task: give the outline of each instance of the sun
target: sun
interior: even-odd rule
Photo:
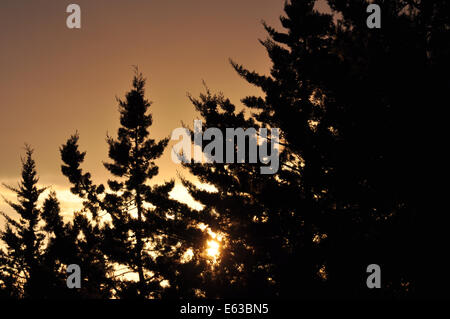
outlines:
[[[206,243],[208,247],[206,251],[208,256],[212,258],[216,258],[219,256],[220,252],[220,243],[215,240],[210,240]]]

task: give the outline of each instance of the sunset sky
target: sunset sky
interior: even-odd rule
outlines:
[[[269,58],[257,39],[267,38],[260,21],[264,20],[280,30],[279,16],[283,13],[284,0],[126,0],[80,0],[64,1],[0,0],[0,182],[15,185],[20,178],[20,156],[24,154],[23,146],[25,142],[33,146],[41,185],[53,187],[58,192],[63,208],[68,211],[78,205],[68,192],[69,185],[60,171],[59,148],[72,133],[79,131],[81,149],[88,151],[84,168],[91,172],[96,183],[105,182],[109,175],[101,163],[107,160],[106,134],[115,135],[119,124],[116,97],[122,97],[130,89],[133,72],[131,65],[138,65],[147,79],[146,97],[154,102],[151,110],[154,120],[150,136],[160,139],[167,136],[183,122],[192,126],[197,113],[185,95],[189,92],[195,96],[204,91],[202,79],[214,93],[221,91],[237,105],[244,96],[261,93],[240,78],[228,63],[230,57],[249,68],[267,74],[270,69]],[[173,163],[169,157],[173,141],[159,161],[160,173],[155,182],[176,178],[177,171],[184,173],[179,165]],[[81,6],[82,29],[78,30],[66,28],[66,8],[71,2]],[[0,193],[10,200],[15,198],[1,185]],[[5,204],[1,201],[0,210],[10,212]]]

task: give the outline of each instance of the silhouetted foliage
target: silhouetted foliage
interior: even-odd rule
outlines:
[[[111,290],[113,286],[113,281],[107,276],[112,272],[112,268],[107,262],[104,253],[100,250],[102,237],[100,228],[88,219],[83,212],[75,212],[71,221],[65,224],[60,213],[59,203],[55,193],[51,193],[44,203],[44,208],[42,217],[45,222],[44,230],[46,231],[48,237],[48,245],[43,259],[48,263],[45,265],[47,269],[53,269],[54,276],[58,278],[64,284],[58,287],[56,298],[73,298],[94,299],[107,298],[111,297]],[[66,280],[69,275],[65,272],[57,271],[64,265],[66,266],[71,264],[75,264],[81,267],[81,288],[77,289],[67,289]]]
[[[265,24],[269,38],[261,42],[266,49],[272,62],[271,76],[259,75],[234,62],[233,66],[243,78],[263,91],[264,97],[248,96],[241,101],[253,112],[247,118],[222,96],[209,93],[192,100],[208,127],[269,127],[281,129],[280,169],[275,176],[259,175],[258,166],[240,164],[208,165],[189,164],[190,171],[204,182],[214,185],[219,192],[213,193],[198,189],[185,180],[193,197],[206,205],[205,212],[213,215],[211,227],[228,235],[216,279],[219,285],[217,296],[329,297],[344,298],[423,296],[431,293],[436,296],[448,295],[438,283],[443,275],[433,275],[443,262],[442,252],[447,242],[441,225],[449,220],[444,214],[435,212],[427,189],[427,168],[417,162],[417,156],[433,158],[434,151],[428,143],[436,142],[443,137],[435,133],[433,120],[449,88],[448,72],[449,34],[449,6],[447,1],[378,1],[382,8],[382,29],[368,29],[366,22],[368,1],[329,1],[334,15],[320,13],[314,10],[315,1],[291,1],[286,3],[281,22],[286,31],[280,32]],[[366,267],[374,262],[382,267],[383,289],[369,290],[366,285]],[[435,235],[438,242],[430,240]]]
[[[103,165],[113,177],[104,185],[96,185],[90,174],[81,168],[87,153],[79,151],[79,134],[72,135],[60,149],[62,172],[72,184],[71,191],[83,200],[83,208],[65,222],[55,191],[40,203],[45,188],[40,188],[31,148],[27,147],[22,164],[22,178],[18,187],[4,186],[17,195],[17,202],[6,201],[19,218],[2,213],[6,221],[5,230],[0,232],[0,298],[188,298],[205,296],[212,298],[383,298],[448,297],[447,258],[449,217],[438,204],[446,197],[440,184],[446,165],[442,163],[446,135],[443,111],[450,87],[449,70],[450,1],[378,0],[382,13],[382,28],[368,29],[366,7],[374,1],[352,0],[328,0],[332,14],[316,12],[314,0],[292,0],[285,3],[285,15],[280,18],[284,30],[280,31],[264,23],[269,38],[261,41],[272,63],[270,75],[261,75],[233,61],[231,65],[241,77],[261,90],[264,95],[244,97],[242,111],[221,94],[206,93],[190,100],[208,127],[216,127],[225,135],[226,128],[280,128],[280,166],[275,174],[262,175],[260,169],[265,163],[184,163],[185,167],[201,182],[214,186],[215,192],[199,187],[191,180],[182,177],[183,183],[195,200],[205,207],[199,212],[171,198],[174,181],[154,185],[158,170],[156,163],[168,145],[168,138],[157,141],[150,137],[149,129],[152,124],[151,104],[145,97],[145,79],[136,67],[131,90],[119,102],[120,123],[116,137],[107,136],[109,162]],[[381,265],[382,289],[368,289],[366,267],[371,264]],[[71,263],[81,267],[82,284],[80,289],[67,289],[66,270]],[[209,229],[222,239],[217,260],[205,258]],[[272,141],[270,136],[257,146],[258,150]]]
[[[187,206],[171,199],[169,194],[174,186],[174,181],[152,186],[147,183],[158,174],[158,168],[154,161],[161,156],[168,143],[168,138],[157,142],[149,136],[148,128],[152,125],[152,116],[147,112],[151,104],[144,97],[145,78],[136,70],[131,89],[126,95],[125,100],[119,100],[120,126],[117,139],[108,136],[109,154],[110,162],[103,164],[115,178],[108,181],[109,191],[103,185],[95,186],[89,173],[83,173],[80,166],[86,155],[78,150],[78,135],[73,135],[61,149],[61,154],[63,162],[62,171],[73,185],[72,192],[83,198],[86,211],[90,211],[94,220],[101,229],[100,249],[107,256],[109,264],[115,266],[115,285],[114,294],[121,298],[187,297],[196,295],[201,287],[201,273],[206,264],[200,262],[199,252],[204,248],[206,235],[197,227],[197,214]],[[123,275],[129,273],[137,274],[137,280],[126,279]],[[189,260],[184,258],[187,251],[192,251],[194,257]]]
[[[101,288],[107,281],[105,275],[107,268],[103,257],[93,247],[98,246],[98,232],[85,217],[76,213],[72,222],[65,223],[61,215],[59,203],[54,192],[50,192],[49,196],[44,201],[43,205],[39,206],[38,200],[46,189],[37,187],[38,179],[31,148],[26,147],[26,156],[22,163],[22,179],[18,187],[5,186],[12,191],[17,194],[17,203],[6,201],[20,217],[19,221],[8,215],[2,213],[7,222],[0,238],[5,247],[0,252],[2,297],[35,299],[56,298],[109,298],[109,291]],[[66,267],[70,264],[77,264],[84,268],[82,290],[71,290],[67,288],[66,281],[67,276]]]
[[[27,298],[37,297],[42,295],[41,289],[47,285],[45,278],[47,270],[42,263],[42,252],[44,244],[44,235],[39,231],[38,227],[41,211],[38,207],[38,199],[45,190],[45,188],[37,188],[38,179],[31,148],[26,147],[26,157],[22,161],[22,179],[18,187],[3,185],[17,195],[17,203],[6,201],[11,208],[20,216],[19,222],[3,213],[2,214],[7,222],[5,227],[5,231],[1,231],[1,239],[6,246],[6,251],[2,251],[2,272],[8,280],[4,283],[8,285],[12,295]]]

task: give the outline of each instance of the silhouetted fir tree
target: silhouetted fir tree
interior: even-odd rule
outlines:
[[[184,180],[184,184],[189,190],[193,198],[205,205],[203,215],[210,218],[204,220],[214,231],[224,235],[218,267],[208,274],[210,278],[209,292],[212,296],[228,298],[239,297],[296,297],[287,294],[283,286],[300,282],[309,289],[309,293],[314,293],[311,289],[315,287],[311,282],[321,283],[314,263],[308,258],[301,259],[301,263],[292,264],[293,251],[301,246],[306,252],[305,231],[302,216],[294,213],[303,204],[299,199],[299,191],[294,184],[280,183],[278,175],[262,175],[260,169],[263,163],[241,164],[186,164],[194,175],[202,182],[214,185],[218,192],[196,188],[189,180]],[[200,99],[191,99],[209,127],[219,128],[225,137],[225,129],[231,127],[254,128],[259,129],[259,125],[252,119],[246,119],[243,112],[235,112],[235,106],[221,95],[213,95],[208,91],[206,95],[201,95]],[[287,270],[292,277],[287,281],[281,280],[280,276],[287,276]],[[312,244],[308,253],[310,257],[316,248]],[[281,154],[282,162],[285,155]],[[228,143],[225,138],[222,143]]]
[[[241,297],[274,297],[279,290],[275,281],[271,280],[273,274],[274,258],[282,262],[283,248],[286,243],[286,238],[277,233],[272,231],[280,221],[279,217],[285,208],[282,200],[285,195],[286,188],[279,185],[272,175],[261,175],[260,170],[262,163],[248,164],[213,164],[186,164],[194,175],[198,177],[201,182],[214,185],[218,192],[212,192],[202,189],[197,189],[194,184],[186,179],[182,180],[194,198],[205,206],[203,213],[204,223],[210,226],[213,231],[224,236],[221,246],[218,264],[212,271],[204,274],[209,277],[207,289],[210,297],[232,298]],[[220,129],[225,138],[227,127],[235,128],[240,127],[245,128],[252,127],[258,130],[259,126],[253,119],[246,119],[243,112],[236,112],[234,107],[229,100],[220,95],[212,95],[208,89],[207,94],[202,94],[199,99],[190,98],[208,126]],[[276,196],[280,201],[268,202],[266,198]],[[224,137],[223,142],[224,150],[227,141]],[[224,160],[227,152],[223,152]]]
[[[434,269],[444,262],[439,249],[425,250],[433,247],[430,237],[434,234],[440,239],[435,245],[443,250],[445,239],[440,224],[448,221],[447,216],[431,211],[430,194],[424,187],[429,180],[414,160],[418,152],[429,152],[430,158],[435,153],[427,144],[442,139],[431,123],[449,88],[447,75],[449,44],[445,39],[449,32],[448,2],[380,1],[383,25],[381,29],[368,29],[366,22],[368,1],[329,1],[334,15],[320,13],[314,10],[315,1],[291,1],[285,4],[286,15],[280,19],[287,32],[279,32],[264,24],[270,38],[261,42],[266,49],[273,64],[270,76],[260,75],[232,62],[237,72],[250,83],[262,89],[264,97],[247,96],[242,102],[253,112],[248,120],[224,97],[207,94],[192,101],[209,127],[249,127],[258,125],[281,129],[280,170],[275,176],[261,175],[254,165],[243,164],[207,165],[189,164],[192,173],[202,181],[214,185],[219,192],[213,193],[195,188],[191,183],[184,181],[194,198],[207,206],[206,211],[212,215],[211,227],[229,235],[222,253],[223,271],[216,274],[217,282],[230,283],[230,291],[222,290],[217,294],[256,296],[263,294],[285,297],[394,297],[426,295],[432,286],[437,297],[445,292],[437,284],[443,275],[433,276]],[[366,285],[366,267],[373,263],[381,265],[383,289],[369,290]],[[431,105],[432,111],[423,111],[426,105]],[[432,283],[426,281],[427,276],[434,277]]]
[[[7,222],[5,231],[1,232],[1,239],[5,246],[6,250],[1,252],[3,278],[7,293],[14,298],[50,298],[56,296],[54,288],[58,283],[56,270],[47,261],[45,257],[46,244],[45,240],[46,234],[41,230],[42,214],[46,211],[46,207],[39,208],[38,203],[39,197],[46,189],[37,187],[38,179],[34,161],[32,157],[33,150],[27,146],[25,159],[22,160],[22,179],[18,187],[4,185],[12,191],[17,194],[18,203],[6,201],[20,217],[19,221],[3,213]],[[49,197],[46,202],[53,198]]]
[[[40,210],[38,207],[38,201],[39,197],[46,189],[37,187],[38,179],[35,166],[35,162],[32,158],[33,151],[27,145],[26,152],[26,157],[22,161],[22,179],[18,187],[3,185],[7,188],[17,194],[18,203],[11,202],[6,200],[7,203],[19,216],[21,220],[17,221],[2,212],[7,222],[5,227],[5,231],[1,231],[1,238],[6,247],[6,251],[2,252],[3,266],[3,271],[7,273],[9,278],[15,282],[10,282],[10,289],[16,290],[12,294],[26,298],[35,298],[41,296],[43,287],[42,276],[45,271],[40,263],[44,238],[43,234],[39,232],[38,225],[40,218]]]
[[[0,251],[1,271],[0,277],[2,292],[0,297],[18,299],[18,298],[37,299],[98,298],[110,296],[111,287],[103,288],[108,282],[105,275],[107,270],[102,254],[97,253],[91,246],[98,246],[98,230],[83,216],[76,214],[72,222],[64,223],[60,210],[59,203],[54,192],[50,192],[49,196],[45,199],[43,205],[39,207],[38,200],[46,188],[37,188],[38,179],[31,148],[27,147],[26,152],[26,157],[22,162],[22,179],[18,187],[5,186],[17,194],[18,203],[6,201],[20,217],[19,221],[8,215],[2,213],[7,222],[0,238],[6,249]],[[66,282],[67,276],[66,269],[68,264],[78,264],[83,268],[81,289],[68,289]]]
[[[53,276],[52,280],[59,284],[52,287],[53,292],[53,298],[100,299],[112,297],[113,281],[109,278],[109,274],[112,273],[112,268],[108,265],[106,257],[100,249],[100,243],[102,239],[102,234],[100,228],[88,219],[83,212],[76,212],[73,217],[69,222],[65,223],[60,212],[60,208],[59,203],[53,191],[45,201],[43,207],[42,218],[45,222],[43,229],[46,233],[48,244],[42,257],[42,261],[46,269],[50,270]],[[81,288],[73,289],[68,289],[66,282],[68,275],[65,270],[69,264],[75,264],[81,267]]]
[[[202,279],[200,275],[206,265],[199,256],[206,246],[206,236],[198,227],[197,214],[187,206],[169,198],[169,194],[174,186],[174,181],[152,186],[147,183],[158,174],[158,168],[154,161],[161,156],[168,143],[168,139],[163,139],[157,142],[149,136],[148,128],[152,125],[152,117],[148,112],[151,103],[145,99],[144,92],[145,80],[136,68],[131,90],[126,95],[125,100],[119,100],[120,126],[117,139],[108,137],[110,163],[104,163],[105,168],[116,178],[108,181],[109,191],[102,185],[97,186],[93,184],[90,173],[85,173],[79,168],[86,155],[78,150],[78,135],[72,136],[60,150],[64,164],[62,170],[73,185],[71,191],[83,198],[85,207],[101,226],[101,250],[107,257],[110,264],[116,266],[115,281],[115,293],[117,297],[126,298],[191,297],[202,291]],[[124,279],[122,275],[126,273],[137,273],[137,281]],[[194,257],[186,259],[186,254],[191,249]]]

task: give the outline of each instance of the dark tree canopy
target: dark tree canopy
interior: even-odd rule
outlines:
[[[151,103],[144,96],[145,79],[137,69],[132,84],[132,88],[123,100],[118,99],[121,125],[118,130],[117,139],[108,136],[109,154],[110,162],[104,163],[105,168],[116,178],[108,181],[109,191],[103,185],[95,186],[89,173],[83,173],[80,166],[86,155],[78,150],[78,135],[73,135],[61,149],[61,154],[63,162],[62,171],[73,185],[72,192],[83,198],[86,211],[90,211],[101,227],[101,250],[107,257],[110,264],[115,265],[115,295],[124,298],[153,298],[165,296],[195,296],[201,288],[201,273],[205,265],[201,260],[199,251],[204,249],[206,237],[198,227],[198,214],[186,205],[171,199],[169,194],[174,186],[174,180],[161,185],[149,185],[149,181],[158,174],[158,168],[155,162],[162,154],[168,143],[168,138],[157,142],[149,136],[149,128],[152,123],[152,117],[148,112]],[[138,276],[137,281],[123,279],[125,273],[134,273]],[[187,260],[184,255],[191,250],[195,257]],[[104,220],[105,215],[110,220]]]
[[[2,252],[2,273],[11,279],[7,281],[12,294],[22,296],[26,298],[37,296],[43,282],[40,282],[40,274],[43,270],[40,264],[40,260],[44,236],[38,230],[38,224],[41,212],[38,206],[38,199],[45,189],[37,187],[38,180],[35,163],[32,157],[33,150],[27,146],[26,149],[26,156],[22,161],[22,179],[17,188],[5,185],[8,189],[17,194],[17,203],[6,201],[9,205],[20,217],[19,221],[14,220],[6,214],[2,214],[7,221],[6,228],[1,234],[1,239],[6,245],[6,252]]]
[[[52,298],[106,298],[111,295],[101,287],[107,283],[105,261],[101,254],[93,247],[98,246],[98,229],[92,226],[89,220],[76,213],[72,222],[65,223],[62,217],[59,204],[55,193],[51,192],[40,206],[39,199],[46,188],[39,188],[35,162],[32,157],[33,150],[26,146],[26,156],[22,161],[22,179],[17,187],[5,186],[17,194],[17,203],[6,201],[19,217],[19,221],[8,215],[2,213],[7,222],[5,228],[0,234],[0,238],[5,247],[0,253],[0,285],[3,289],[5,297],[14,298],[29,298],[33,299]],[[79,290],[68,290],[66,283],[66,267],[71,264],[77,264],[86,269],[83,273],[83,288]],[[82,233],[85,238],[79,238]]]
[[[289,297],[399,297],[432,294],[441,297],[444,293],[433,273],[436,265],[442,262],[442,251],[433,248],[446,246],[441,224],[448,222],[447,217],[434,211],[426,190],[428,169],[416,161],[419,153],[424,165],[436,152],[429,146],[440,138],[433,122],[450,87],[448,77],[442,77],[449,72],[448,51],[449,15],[448,1],[380,1],[383,25],[381,29],[367,29],[365,9],[369,3],[364,1],[329,1],[334,15],[320,13],[314,10],[315,1],[292,1],[285,3],[285,15],[280,19],[285,31],[278,31],[264,23],[269,37],[262,42],[272,62],[270,76],[261,75],[234,62],[231,64],[243,78],[263,91],[263,97],[249,96],[241,101],[252,113],[247,118],[226,98],[208,93],[192,100],[208,127],[269,127],[281,129],[280,171],[274,176],[261,176],[252,165],[187,165],[198,178],[215,186],[218,192],[211,193],[198,189],[186,181],[192,196],[217,213],[214,228],[229,235],[228,245],[223,253],[221,280],[230,291],[220,290],[227,296],[238,294]],[[366,284],[366,267],[374,263],[380,265],[383,271],[383,289],[368,290]],[[439,242],[431,244],[431,236],[437,236]],[[427,266],[431,259],[434,266]]]

